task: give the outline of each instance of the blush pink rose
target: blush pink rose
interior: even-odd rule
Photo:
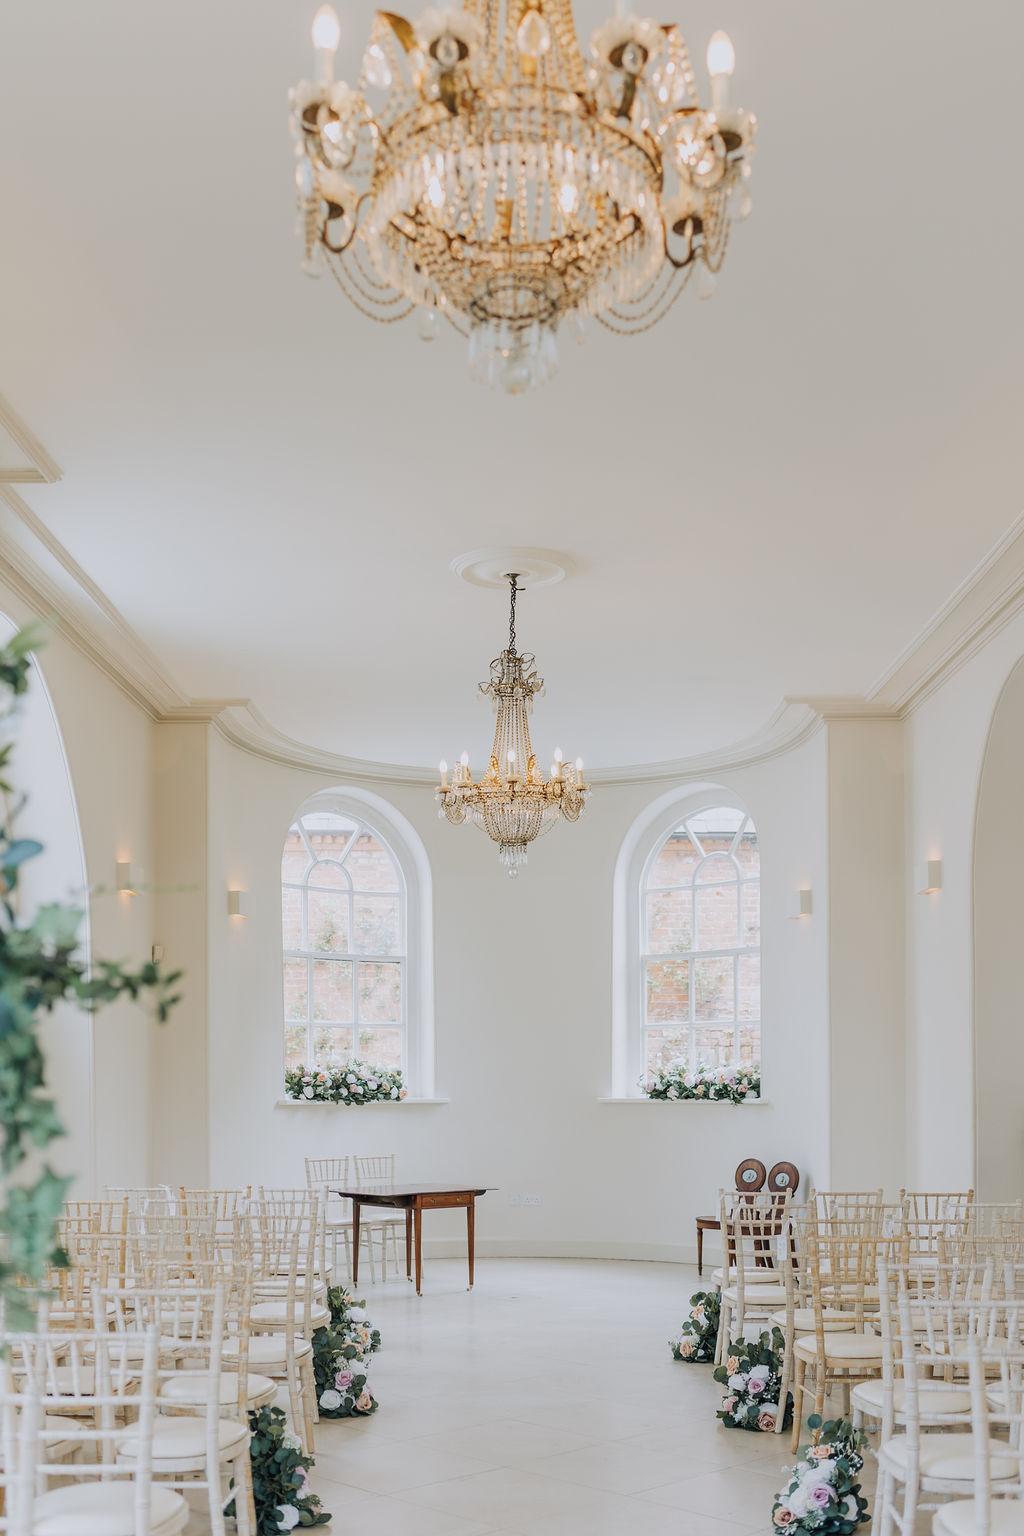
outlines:
[[[334,1378],[334,1384],[336,1389],[343,1392],[351,1385],[353,1378],[351,1371],[339,1371]]]
[[[355,1407],[357,1411],[366,1413],[371,1410],[373,1401],[369,1392],[364,1391],[355,1399]]]
[[[777,1528],[784,1528],[790,1525],[794,1519],[793,1511],[787,1507],[780,1507],[776,1512],[774,1518],[774,1522]]]
[[[830,1485],[823,1483],[817,1483],[810,1489],[809,1498],[812,1508],[821,1509],[833,1501],[833,1491]]]

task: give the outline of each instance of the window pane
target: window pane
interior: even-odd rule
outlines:
[[[695,1017],[699,1022],[734,1018],[734,992],[733,959],[726,957],[694,960]]]
[[[734,855],[740,865],[744,875],[759,875],[760,867],[758,841],[756,832],[752,827],[748,827],[739,840],[734,851]]]
[[[306,1064],[307,1038],[308,1033],[305,1026],[293,1026],[285,1028],[285,1066],[287,1071],[296,1068],[304,1068]]]
[[[688,884],[692,879],[699,857],[693,844],[684,831],[678,831],[671,834],[660,850],[648,876],[648,887],[653,888]]]
[[[354,949],[358,953],[384,954],[389,955],[397,952],[399,947],[399,896],[373,896],[360,894],[353,898]]]
[[[310,889],[308,893],[308,949],[323,953],[349,953],[349,898],[347,893]]]
[[[647,1008],[647,1020],[651,1023],[666,1021],[684,1021],[688,1019],[689,1009],[689,961],[658,961],[648,963],[646,982]]]
[[[343,859],[358,824],[352,819],[335,812],[308,813],[302,817],[302,825],[315,855],[319,857]]]
[[[316,863],[310,871],[308,883],[312,887],[345,890],[350,889],[350,881],[343,868],[337,863],[333,861],[321,861]]]
[[[389,852],[372,834],[365,832],[359,836],[346,864],[355,888],[362,891],[379,891],[396,892],[400,890],[400,883],[396,867]]]
[[[343,1023],[353,1023],[352,982],[352,961],[319,961],[313,963],[313,987],[314,991],[312,1017],[317,1020],[328,1020]]]
[[[679,953],[688,951],[692,944],[693,933],[692,910],[692,896],[690,890],[655,893],[648,897],[647,914],[647,952],[652,953]]]
[[[313,1032],[314,1050],[314,1066],[320,1069],[342,1066],[353,1059],[353,1045],[354,1033],[351,1028],[326,1028],[318,1026]]]
[[[726,1028],[696,1028],[695,1033],[695,1050],[698,1061],[703,1065],[713,1069],[731,1064],[735,1059],[735,1040],[733,1027]]]
[[[360,1060],[380,1069],[398,1070],[402,1064],[402,1039],[400,1029],[360,1029],[358,1056]]]
[[[675,1030],[663,1029],[647,1030],[646,1035],[646,1071],[651,1072],[657,1071],[681,1061],[688,1066],[688,1030],[684,1028]]]
[[[741,955],[738,961],[738,1002],[737,1017],[745,1020],[760,1018],[761,963],[759,954]]]
[[[292,829],[287,836],[282,860],[282,880],[297,881],[302,879],[310,861],[304,845],[297,831]]]
[[[742,903],[743,919],[742,942],[748,946],[760,946],[760,886],[759,881],[745,883],[743,890]]]
[[[359,963],[359,1018],[361,1023],[401,1023],[401,966],[393,963],[373,964]]]
[[[701,863],[695,876],[697,884],[721,884],[738,881],[738,874],[736,867],[728,853],[719,851],[710,853]]]
[[[758,1061],[760,1056],[760,1032],[759,1027],[746,1025],[741,1028],[739,1033],[740,1041],[739,1061],[745,1065],[750,1065]]]
[[[301,925],[302,892],[300,888],[285,886],[282,891],[283,946],[285,950],[298,950],[302,948]]]
[[[745,813],[729,807],[717,807],[697,813],[686,818],[686,826],[691,828],[706,852],[710,851],[709,844],[730,846],[736,833],[747,819]]]
[[[289,1019],[305,1019],[307,1015],[307,969],[305,961],[297,960],[286,960],[284,964],[284,988],[285,1016]]]
[[[739,886],[735,882],[715,885],[698,885],[695,892],[696,908],[696,949],[713,950],[737,948],[739,941],[738,920]]]

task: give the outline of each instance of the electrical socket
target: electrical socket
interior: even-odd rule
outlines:
[[[526,1194],[524,1197],[524,1204],[527,1206],[541,1206],[541,1196],[537,1194]]]
[[[521,1203],[520,1195],[516,1194],[510,1194],[508,1198],[508,1205],[519,1207]]]

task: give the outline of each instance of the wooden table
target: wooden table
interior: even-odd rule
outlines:
[[[331,1193],[353,1201],[353,1285],[358,1283],[361,1206],[404,1209],[406,1218],[406,1246],[407,1278],[412,1279],[413,1254],[415,1258],[415,1282],[417,1295],[422,1295],[422,1214],[423,1210],[465,1208],[467,1216],[468,1289],[472,1290],[474,1281],[475,1237],[475,1199],[488,1192],[487,1187],[465,1185],[435,1184],[416,1184],[412,1185],[381,1185],[375,1188],[331,1187]]]
[[[721,1223],[719,1219],[711,1217],[696,1217],[698,1269],[698,1276],[702,1276],[703,1248],[704,1231],[721,1231]]]

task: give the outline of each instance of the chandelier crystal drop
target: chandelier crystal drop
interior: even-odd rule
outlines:
[[[447,762],[440,763],[441,782],[437,790],[443,816],[455,826],[470,820],[499,845],[499,859],[513,879],[526,861],[528,845],[562,819],[575,823],[584,811],[590,789],[583,779],[581,758],[574,765],[564,763],[557,748],[547,781],[538,768],[529,732],[529,715],[535,697],[543,690],[543,679],[537,674],[534,656],[517,652],[515,622],[518,573],[511,573],[509,640],[507,648],[491,662],[489,679],[479,685],[481,694],[492,699],[497,715],[494,738],[487,773],[478,781],[473,780],[467,752],[456,762],[449,782]]]
[[[713,34],[707,52],[712,104],[701,107],[687,45],[675,25],[620,13],[598,28],[586,60],[577,39],[570,0],[466,0],[465,8],[428,9],[414,23],[392,12],[377,12],[356,86],[334,80],[334,60],[341,29],[331,6],[321,6],[313,25],[317,79],[298,85],[290,94],[304,268],[315,276],[325,263],[347,297],[370,318],[395,322],[419,307],[430,314],[419,335],[431,340],[439,315],[468,339],[472,377],[513,394],[549,380],[558,367],[557,333],[563,321],[590,316],[618,334],[647,330],[663,317],[696,271],[701,296],[709,297],[726,252],[732,219],[746,217],[755,118],[728,101],[735,51],[724,31]]]

